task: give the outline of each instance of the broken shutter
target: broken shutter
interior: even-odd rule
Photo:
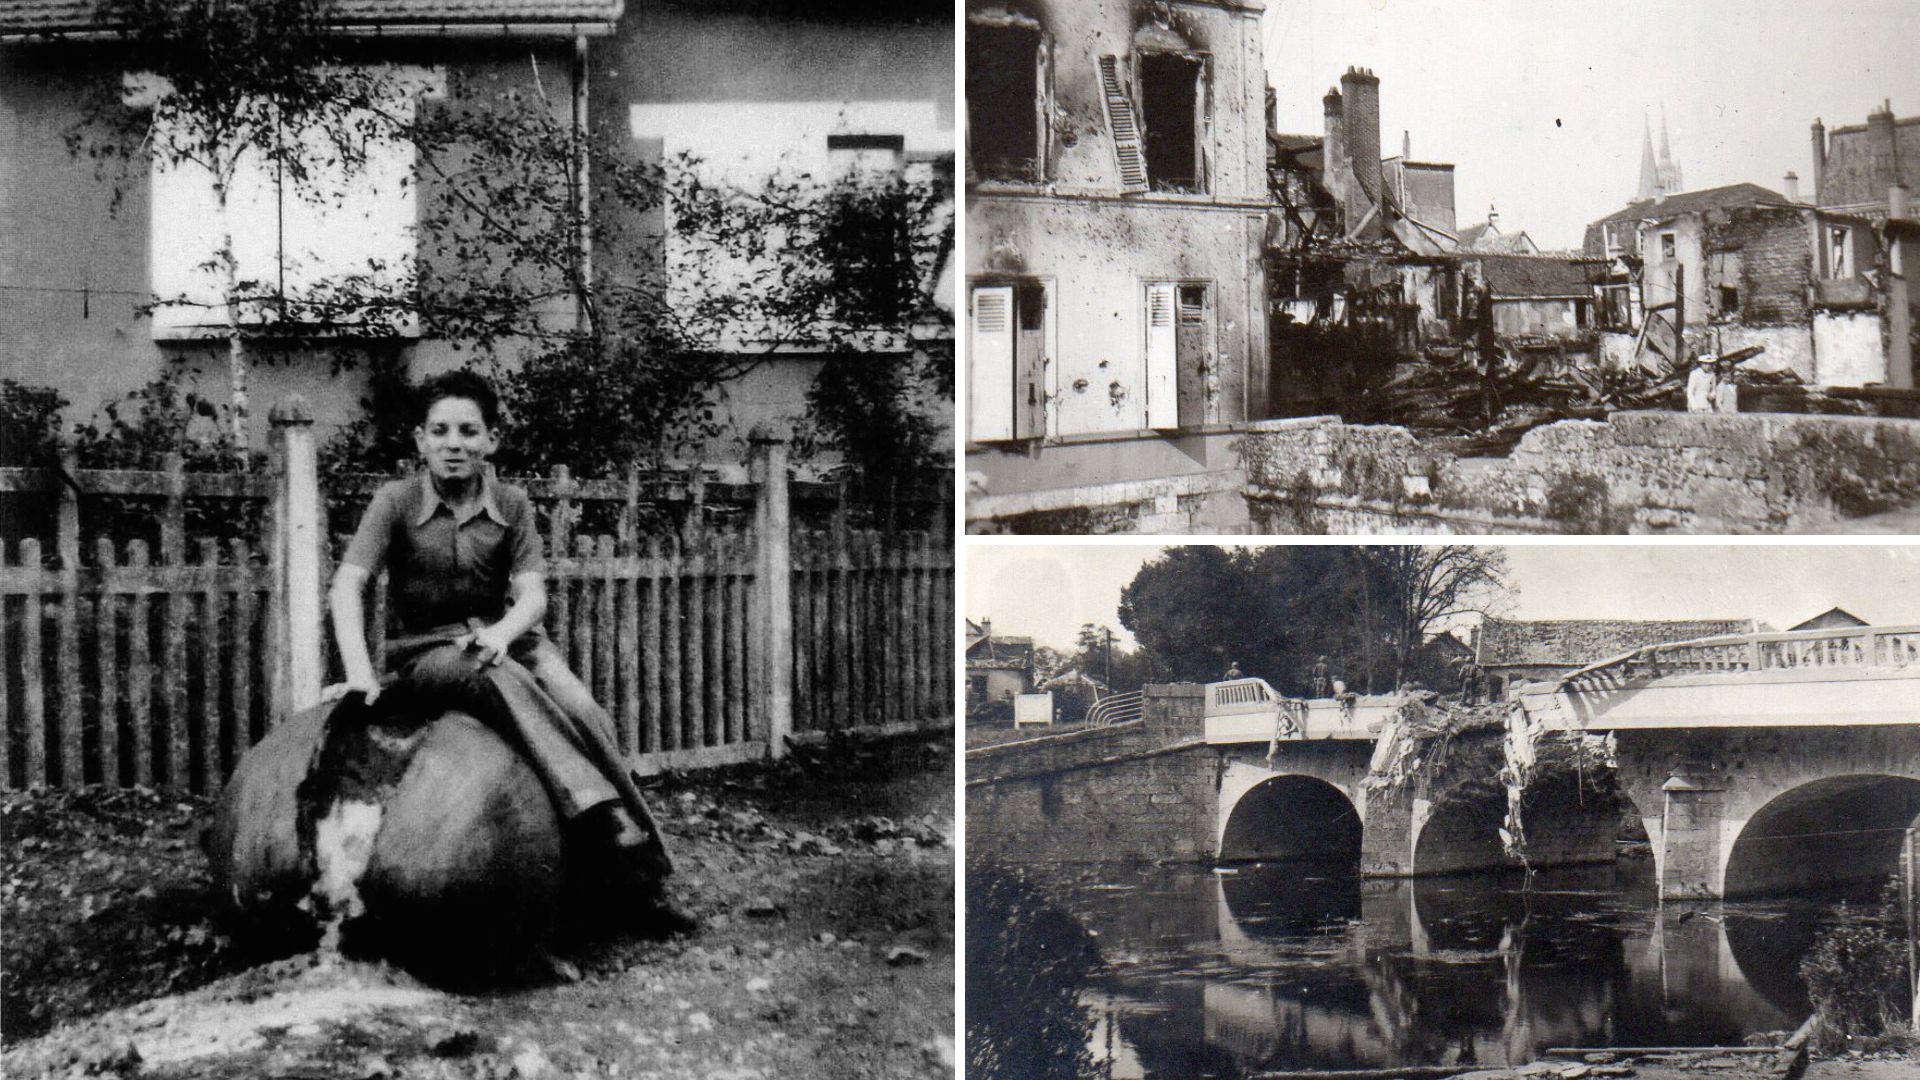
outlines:
[[[1177,393],[1177,354],[1175,316],[1175,286],[1170,283],[1150,283],[1147,287],[1146,310],[1147,427],[1159,429],[1171,429],[1179,426]]]
[[[1204,285],[1185,285],[1177,287],[1177,322],[1175,356],[1179,427],[1197,426],[1208,422],[1206,386],[1211,366],[1208,288]]]
[[[1133,105],[1123,88],[1118,72],[1116,56],[1109,55],[1100,57],[1101,79],[1110,131],[1112,135],[1122,190],[1128,194],[1148,191],[1147,171],[1142,143]]]
[[[1046,433],[1046,404],[1044,336],[1046,301],[1046,290],[1040,285],[1025,285],[1017,289],[1014,385],[1014,436],[1021,439],[1042,438]]]
[[[1010,285],[974,288],[972,296],[972,328],[969,358],[969,438],[975,441],[1005,440],[1014,437],[1013,409],[1014,391],[1014,290]]]

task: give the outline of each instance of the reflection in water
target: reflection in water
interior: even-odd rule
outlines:
[[[1736,1044],[1749,1032],[1793,1027],[1807,1014],[1804,993],[1793,974],[1823,907],[1808,902],[1661,908],[1646,861],[1537,873],[1529,890],[1520,875],[1362,882],[1350,866],[1294,863],[1208,869],[1194,866],[1061,868],[1039,881],[1046,894],[1091,934],[1104,961],[1078,995],[1092,1072],[1111,1077],[1236,1076],[1265,1069],[1383,1067],[1407,1064],[1521,1064],[1552,1046]],[[981,965],[969,930],[969,1008]],[[969,924],[981,899],[969,879]]]

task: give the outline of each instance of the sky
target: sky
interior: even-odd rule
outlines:
[[[1483,221],[1490,203],[1498,207],[1502,232],[1525,229],[1543,249],[1576,247],[1586,224],[1623,207],[1637,187],[1644,120],[1652,120],[1657,145],[1662,105],[1687,189],[1750,181],[1778,191],[1789,168],[1800,175],[1802,195],[1812,195],[1810,124],[1818,116],[1829,128],[1857,123],[1888,98],[1897,116],[1920,115],[1920,66],[1911,59],[1920,34],[1920,4],[1912,0],[1686,0],[1682,2],[1566,0],[1268,0],[1264,28],[1269,81],[1277,91],[1280,131],[1321,134],[1323,96],[1349,65],[1370,68],[1381,79],[1383,156],[1399,154],[1403,131],[1410,131],[1414,161],[1454,162],[1459,224]]]
[[[1574,545],[1506,544],[1514,595],[1505,617],[1527,619],[1580,618],[1753,618],[1780,630],[1838,605],[1876,624],[1920,624],[1920,546],[1742,544],[1737,546],[1691,544]],[[1082,623],[1103,623],[1115,629],[1117,643],[1133,645],[1116,616],[1120,592],[1146,561],[1164,550],[1161,545],[1017,545],[970,543],[967,547],[965,610],[969,619],[992,618],[995,633],[1031,636],[1036,643],[1068,651]]]

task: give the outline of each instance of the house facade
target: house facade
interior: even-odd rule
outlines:
[[[1182,0],[1157,4],[1127,0],[973,0],[966,14],[967,202],[967,468],[976,497],[969,505],[1001,513],[1125,503],[1128,485],[1149,486],[1189,468],[1207,434],[1265,414],[1266,315],[1260,249],[1267,209],[1261,5],[1233,0]],[[1170,496],[1170,489],[1145,495],[1148,503]]]
[[[952,26],[949,8],[912,2],[878,15],[728,1],[708,5],[624,4],[619,0],[517,0],[480,7],[450,0],[340,0],[335,16],[356,60],[411,73],[420,108],[471,91],[545,101],[559,122],[615,133],[616,150],[646,162],[684,153],[723,164],[729,177],[749,180],[785,169],[827,177],[854,164],[953,189]],[[206,199],[175,175],[134,155],[126,172],[114,176],[68,150],[68,135],[84,131],[88,88],[127,66],[95,21],[93,0],[52,0],[0,9],[0,280],[11,288],[0,308],[0,357],[8,378],[60,391],[77,421],[171,369],[220,401],[225,391],[225,344],[152,302],[182,293],[207,248]],[[411,148],[395,145],[357,176],[301,198],[259,183],[233,200],[244,277],[322,276],[374,257],[393,269],[418,269],[422,281],[459,270],[459,252],[424,241],[418,227],[443,209],[444,188],[415,171]],[[356,417],[372,370],[395,367],[415,379],[470,361],[426,319],[381,337],[281,335],[257,344],[264,358],[252,373],[254,413],[290,391],[306,396],[324,433]],[[717,422],[741,436],[761,422],[789,423],[804,411],[807,388],[826,359],[817,349],[764,349],[716,396]],[[881,354],[951,346],[950,268],[933,264],[923,276],[935,311],[908,334],[871,344]],[[640,243],[671,244],[670,209],[632,228]],[[577,299],[560,288],[542,318],[577,319]],[[580,176],[574,197],[597,209],[617,205],[611,197],[591,202],[595,177]],[[618,252],[592,253],[611,267]]]
[[[977,621],[967,620],[964,648],[967,680],[966,691],[970,714],[974,709],[992,703],[1002,703],[1034,690],[1035,662],[1032,638],[1024,636],[995,635],[990,618]]]

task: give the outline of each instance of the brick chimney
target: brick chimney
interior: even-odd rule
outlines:
[[[1338,179],[1341,173],[1341,165],[1346,157],[1344,102],[1339,89],[1330,88],[1323,98],[1324,131],[1323,150],[1324,173],[1329,190],[1344,208],[1347,193],[1342,189]]]
[[[1825,181],[1827,161],[1827,149],[1826,130],[1820,119],[1816,118],[1811,127],[1811,133],[1813,168],[1813,203],[1817,205],[1825,205]]]
[[[1870,190],[1883,188],[1899,181],[1895,123],[1889,100],[1880,109],[1867,116],[1868,140],[1867,148],[1870,164]]]
[[[1357,182],[1373,202],[1380,203],[1382,198],[1380,117],[1379,112],[1379,80],[1369,69],[1350,67],[1340,80],[1345,103],[1344,116],[1345,150]]]
[[[1790,170],[1784,175],[1783,186],[1784,194],[1789,201],[1797,203],[1801,201],[1799,190],[1799,179],[1796,172]]]

